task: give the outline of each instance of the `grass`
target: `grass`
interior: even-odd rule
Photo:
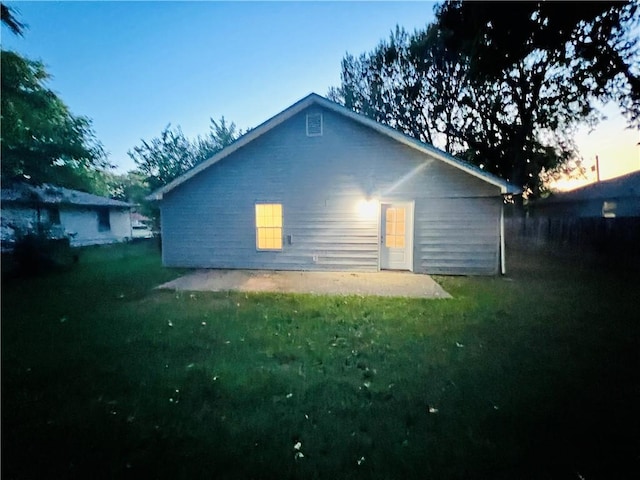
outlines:
[[[182,272],[162,268],[156,248],[143,244],[85,249],[74,269],[33,278],[4,279],[2,288],[2,478],[308,479],[601,478],[636,478],[640,470],[640,413],[638,283],[636,272],[613,271],[522,253],[510,255],[511,272],[507,278],[437,277],[455,299],[431,300],[267,294],[163,292],[152,288]]]

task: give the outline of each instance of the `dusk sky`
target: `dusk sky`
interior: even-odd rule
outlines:
[[[207,132],[210,118],[218,119],[223,115],[242,129],[255,127],[311,92],[325,95],[330,87],[339,85],[340,63],[346,52],[357,54],[371,50],[398,25],[410,31],[422,27],[432,20],[434,3],[429,2],[25,2],[8,2],[28,28],[22,38],[13,36],[2,26],[2,48],[15,50],[32,59],[42,60],[53,77],[49,85],[76,114],[91,117],[97,135],[121,173],[136,167],[126,153],[144,139],[156,137],[167,124],[180,125],[189,139]],[[584,132],[577,138],[587,165],[599,154],[602,177],[606,178],[640,168],[639,131],[627,130],[615,107],[607,110],[613,119],[589,136]]]

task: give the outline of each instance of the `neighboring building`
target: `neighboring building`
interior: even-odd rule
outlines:
[[[552,194],[548,197],[532,203],[529,210],[533,216],[548,217],[572,217],[576,218],[595,217],[613,218],[618,217],[640,217],[640,170],[616,178],[591,184],[574,190]]]
[[[132,237],[132,229],[130,213],[131,204],[74,190],[48,185],[34,186],[21,183],[0,190],[1,205],[1,227],[3,250],[10,249],[17,235],[44,229],[48,230],[54,238],[69,237],[71,246],[81,246],[125,241]]]
[[[138,212],[131,212],[132,238],[136,239],[143,238],[152,238],[154,234],[151,226],[152,220]]]
[[[503,195],[520,193],[518,188],[491,174],[315,94],[311,94],[246,134],[231,145],[154,193],[150,198],[160,200],[163,261],[166,266],[249,269],[374,271],[388,269],[438,274],[495,274],[504,269]]]

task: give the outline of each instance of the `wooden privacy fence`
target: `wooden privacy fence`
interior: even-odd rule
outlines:
[[[595,217],[589,218],[567,217],[514,217],[505,217],[505,235],[507,243],[527,247],[544,247],[559,251],[591,253],[640,258],[640,218],[634,217],[602,218]]]

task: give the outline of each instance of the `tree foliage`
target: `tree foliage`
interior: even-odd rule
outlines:
[[[243,132],[237,129],[235,123],[228,124],[224,116],[222,116],[219,121],[210,118],[209,132],[203,136],[198,136],[194,142],[194,148],[196,152],[197,164],[211,157],[221,150],[235,141]]]
[[[522,186],[535,196],[539,191],[542,172],[558,171],[558,167],[576,155],[572,135],[579,122],[595,123],[598,118],[594,105],[597,100],[617,99],[622,106],[630,106],[630,118],[634,118],[635,81],[633,39],[626,38],[636,10],[627,4],[610,5],[607,9],[590,7],[593,24],[567,22],[571,31],[555,37],[534,33],[535,29],[547,31],[551,16],[560,15],[563,9],[551,8],[543,14],[539,3],[510,4],[508,10],[501,4],[447,2],[436,9],[436,22],[410,34],[399,28],[370,52],[357,57],[347,54],[342,62],[341,85],[329,91],[329,96],[351,108],[423,141],[429,142]],[[508,31],[530,32],[523,37],[499,36],[494,30],[508,25]],[[464,16],[466,9],[484,12],[480,25],[487,28],[484,34],[478,34],[477,15]],[[591,44],[606,44],[609,48],[594,49]],[[513,39],[521,39],[526,47]]]
[[[374,50],[357,58],[348,53],[342,61],[341,86],[329,90],[329,98],[378,121],[389,125],[424,142],[443,144],[443,148],[450,153],[458,153],[461,147],[457,141],[453,127],[463,128],[462,106],[465,101],[465,66],[454,61],[444,50],[440,31],[433,25],[424,30],[410,35],[398,26],[388,40],[380,42]]]
[[[115,199],[136,204],[141,204],[150,192],[149,186],[141,173],[134,171],[130,171],[123,174],[111,174],[107,180],[108,197]]]
[[[102,147],[96,138],[89,118],[73,115],[65,104],[46,84],[50,77],[42,63],[24,58],[15,52],[2,50],[0,54],[1,62],[0,145],[2,161],[1,168],[2,180],[6,182],[16,180],[34,183],[51,183],[62,186],[95,192],[100,180],[104,175],[104,169],[110,166]],[[14,9],[0,3],[1,21],[13,34],[22,36],[26,25],[16,18]]]
[[[577,9],[564,2],[516,2],[507,7],[497,2],[485,3],[449,0],[442,5],[437,14],[439,25],[448,32],[447,47],[468,57],[472,77],[480,81],[497,78],[539,52],[545,52],[553,60],[555,68],[563,68],[570,72],[565,81],[583,95],[605,101],[613,100],[619,103],[632,123],[640,125],[640,57],[638,53],[638,30],[640,23],[638,12],[639,1],[611,1],[583,2]]]
[[[19,21],[14,14],[16,12],[13,8],[1,3],[0,6],[0,18],[3,25],[7,26],[11,32],[15,35],[22,36],[26,25]]]
[[[14,52],[2,50],[1,55],[1,136],[2,178],[6,181],[18,178],[34,183],[48,182],[71,188],[91,190],[93,174],[109,166],[103,148],[96,138],[90,121],[87,117],[73,115],[65,104],[53,91],[45,86],[49,76],[41,62],[29,60]]]
[[[135,147],[127,153],[134,160],[138,171],[144,178],[152,190],[162,187],[233,142],[242,133],[236,129],[235,123],[228,124],[223,116],[218,122],[210,118],[210,129],[207,135],[198,137],[192,141],[185,136],[180,127],[172,128],[170,124],[165,127],[159,136],[148,141],[142,140],[141,145]]]
[[[143,174],[141,172],[133,170],[123,174],[109,173],[104,176],[102,185],[105,191],[102,195],[118,200],[124,201],[136,205],[136,211],[150,218],[157,224],[159,224],[159,210],[157,205],[147,201],[147,196],[151,193],[151,189]]]

